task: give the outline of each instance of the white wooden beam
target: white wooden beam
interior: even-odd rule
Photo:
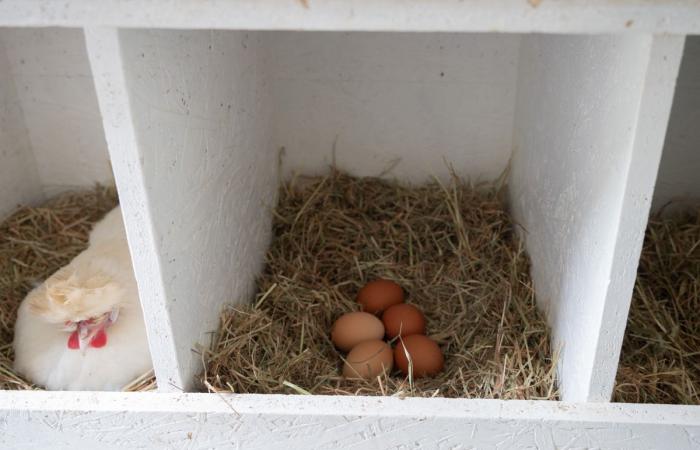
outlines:
[[[608,401],[612,391],[640,250],[682,48],[683,38],[669,38],[610,36],[584,37],[525,36],[521,51],[510,195],[515,216],[523,227],[539,302],[548,314],[556,347],[562,348],[559,367],[562,396],[566,401]]]
[[[238,31],[161,31],[90,29],[86,32],[108,141],[120,193],[151,345],[160,390],[192,389],[197,374],[203,369],[197,347],[208,347],[224,304],[250,301],[271,234],[271,211],[277,201],[277,151],[271,146],[269,92],[264,64],[265,56],[258,33]]]
[[[662,2],[651,0],[497,0],[442,0],[426,2],[422,0],[377,0],[370,2],[354,0],[131,0],[5,0],[0,3],[0,26],[104,26],[127,27],[217,29],[355,30],[509,32],[582,33],[664,33],[687,34],[700,33],[700,4],[694,0],[666,0]]]
[[[182,387],[185,383],[185,376],[178,363],[177,351],[172,330],[172,323],[166,300],[161,259],[157,251],[152,215],[143,168],[140,158],[139,146],[131,106],[131,97],[125,77],[118,31],[110,28],[86,29],[86,41],[100,109],[123,214],[149,340],[149,345],[159,389],[167,391]]]
[[[588,397],[593,401],[608,401],[612,394],[635,281],[658,170],[660,162],[684,45],[684,37],[674,36],[656,36],[652,42],[648,64],[645,71],[644,84],[636,120],[631,156],[620,174],[625,183],[621,207],[617,217],[616,236],[612,263],[597,344],[593,380]]]
[[[491,449],[514,448],[590,448],[691,450],[700,446],[700,407],[691,406],[613,404],[570,404],[557,402],[367,397],[298,396],[292,395],[243,395],[61,392],[0,392],[0,444],[5,448],[50,448],[54,449],[101,448],[232,448],[265,449],[328,448],[468,448]]]

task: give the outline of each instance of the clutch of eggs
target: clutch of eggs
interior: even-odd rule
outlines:
[[[357,301],[362,307],[363,311],[344,314],[336,320],[331,331],[331,340],[340,351],[349,352],[344,361],[343,374],[346,378],[357,378],[372,379],[381,374],[389,374],[395,363],[406,376],[410,371],[415,378],[435,375],[444,369],[444,358],[437,343],[424,335],[426,331],[426,321],[422,312],[413,305],[404,303],[404,289],[393,281],[379,279],[366,284],[358,293]],[[390,345],[382,340],[385,336],[389,339],[399,338],[393,353]],[[380,320],[376,315],[382,316]]]

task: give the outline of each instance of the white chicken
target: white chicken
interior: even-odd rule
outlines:
[[[14,339],[15,370],[33,382],[50,390],[120,390],[133,379],[149,370],[152,366],[144,322],[125,233],[120,207],[116,207],[97,223],[90,234],[89,247],[27,295],[19,307]]]

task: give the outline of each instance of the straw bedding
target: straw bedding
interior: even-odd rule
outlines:
[[[214,392],[427,396],[520,399],[557,399],[554,359],[545,322],[536,309],[527,257],[502,206],[500,191],[493,185],[470,186],[455,177],[449,184],[432,183],[417,188],[371,178],[359,179],[334,170],[328,177],[298,178],[282,186],[274,221],[273,240],[253,304],[228,307],[222,315],[220,329],[202,355],[207,370],[201,380],[204,388]],[[647,230],[616,382],[614,402],[700,404],[700,214],[700,209],[684,214],[652,218]],[[91,226],[118,203],[114,188],[97,187],[93,190],[63,194],[38,207],[22,207],[0,224],[0,389],[38,389],[12,371],[12,336],[17,307],[28,291],[84,249]],[[428,334],[439,342],[446,356],[446,370],[437,377],[409,381],[395,372],[371,381],[344,380],[340,375],[343,354],[334,349],[329,339],[330,326],[340,314],[358,309],[354,298],[361,285],[379,276],[397,281],[409,292],[408,302],[418,305],[428,317]],[[152,390],[156,384],[151,372],[132,382],[125,390]]]
[[[647,229],[623,345],[613,401],[639,403],[700,404],[700,208],[688,212],[665,217],[657,216],[652,218]]]
[[[91,190],[61,194],[38,207],[21,207],[0,224],[0,390],[38,389],[12,371],[12,347],[13,331],[17,308],[28,292],[86,248],[89,234],[93,224],[118,204],[115,188],[98,186]],[[129,385],[124,390],[150,390],[156,386],[152,374],[144,374]]]
[[[557,399],[554,356],[550,344],[548,327],[536,309],[528,259],[502,204],[500,192],[495,185],[470,186],[455,176],[449,184],[435,182],[415,188],[373,178],[358,179],[334,170],[328,177],[297,178],[281,187],[279,203],[274,213],[273,240],[266,259],[266,266],[258,281],[258,293],[251,305],[234,298],[239,304],[226,309],[221,316],[220,331],[213,336],[211,348],[202,352],[206,369],[201,382],[211,392],[425,396],[518,399]],[[439,343],[446,357],[446,370],[436,378],[407,379],[394,372],[369,381],[345,380],[340,375],[343,354],[335,350],[328,337],[332,323],[341,314],[359,309],[354,297],[364,283],[378,277],[396,280],[408,293],[407,302],[415,304],[426,314],[428,334]]]

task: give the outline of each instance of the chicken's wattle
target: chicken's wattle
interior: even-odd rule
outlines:
[[[100,348],[105,346],[107,342],[107,336],[106,332],[102,329],[97,332],[94,338],[90,341],[90,346],[94,348]],[[77,329],[70,334],[68,341],[68,348],[76,350],[80,348],[79,339],[79,334]]]
[[[95,348],[100,348],[106,345],[107,341],[107,335],[105,331],[106,330],[100,330],[95,336],[91,342],[90,345]]]
[[[68,348],[71,349],[79,349],[79,342],[78,331],[76,330],[70,334],[68,341]]]
[[[105,313],[101,317],[75,322],[66,322],[66,326],[70,327],[74,326],[75,328],[69,336],[67,344],[69,349],[79,350],[83,350],[88,347],[101,348],[105,346],[107,342],[107,336],[106,331],[117,319],[119,315],[119,308],[113,308],[109,313]]]

